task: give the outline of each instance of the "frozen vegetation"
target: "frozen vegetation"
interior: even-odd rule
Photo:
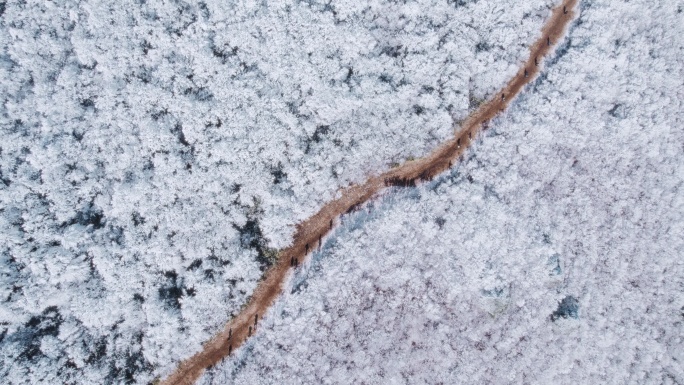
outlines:
[[[199,349],[201,344],[245,302],[277,249],[289,243],[294,224],[312,214],[341,187],[391,167],[393,163],[424,154],[452,133],[452,125],[513,74],[543,23],[552,0],[501,2],[496,1],[336,2],[296,1],[259,2],[105,1],[0,1],[0,297],[0,382],[9,384],[48,383],[147,383]]]
[[[207,373],[200,382],[204,385],[232,383],[249,384],[308,383],[360,384],[397,383],[666,384],[684,384],[684,137],[683,114],[684,44],[683,1],[581,1],[582,14],[542,75],[484,135],[480,144],[448,175],[421,187],[387,193],[383,198],[345,218],[343,226],[288,284],[288,291],[261,323],[260,332],[231,358]]]

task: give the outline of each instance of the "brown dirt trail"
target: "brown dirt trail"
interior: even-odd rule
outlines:
[[[268,270],[247,304],[235,318],[226,324],[223,330],[204,345],[202,350],[179,364],[176,370],[160,383],[166,385],[192,385],[206,369],[216,364],[245,342],[250,333],[250,325],[257,333],[258,325],[255,329],[255,315],[261,317],[274,302],[281,292],[284,281],[290,271],[292,257],[301,262],[309,251],[317,247],[320,239],[330,231],[334,222],[340,215],[353,210],[376,195],[387,186],[405,186],[429,180],[450,168],[476,138],[479,131],[485,129],[488,122],[507,107],[511,101],[539,72],[541,67],[536,65],[536,60],[541,65],[543,59],[563,36],[566,27],[573,18],[578,0],[564,0],[552,13],[542,30],[542,36],[530,47],[530,55],[517,74],[507,85],[489,100],[481,105],[464,121],[456,135],[424,158],[407,162],[401,166],[369,179],[363,184],[349,187],[341,191],[340,197],[323,206],[318,213],[298,225],[292,246],[281,251],[277,263]]]

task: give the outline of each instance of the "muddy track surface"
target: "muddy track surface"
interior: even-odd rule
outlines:
[[[550,53],[557,42],[561,40],[570,21],[574,19],[575,8],[579,0],[565,0],[553,10],[550,17],[543,28],[541,36],[530,48],[530,55],[517,74],[496,94],[480,106],[464,121],[454,137],[423,158],[405,163],[401,166],[369,179],[363,184],[349,187],[341,191],[338,198],[325,205],[314,215],[298,225],[292,246],[280,252],[278,260],[267,272],[243,310],[225,326],[223,330],[204,345],[201,351],[179,364],[176,370],[160,384],[169,385],[189,385],[194,383],[206,369],[215,365],[241,345],[254,333],[258,332],[258,320],[276,300],[290,271],[311,251],[318,247],[323,237],[330,232],[341,215],[353,211],[388,186],[412,186],[422,181],[427,181],[447,170],[458,161],[465,150],[476,138],[480,131],[486,129],[490,121],[507,107],[511,101],[540,71],[543,58]]]

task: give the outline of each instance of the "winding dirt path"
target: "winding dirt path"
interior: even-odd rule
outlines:
[[[292,268],[291,264],[293,260],[301,261],[309,252],[317,247],[322,239],[332,228],[336,219],[342,214],[352,211],[360,205],[372,198],[387,186],[406,186],[429,180],[450,168],[459,158],[481,130],[486,129],[488,122],[507,107],[511,101],[538,73],[543,59],[563,36],[567,25],[574,17],[578,0],[563,0],[561,4],[552,10],[552,14],[542,30],[542,36],[530,47],[530,55],[516,76],[511,79],[504,88],[482,105],[464,122],[455,137],[443,144],[426,157],[405,163],[401,166],[369,179],[364,184],[349,187],[341,191],[341,197],[323,206],[318,213],[298,225],[292,246],[280,252],[278,261],[268,270],[247,304],[233,320],[227,323],[222,331],[205,344],[200,352],[180,363],[176,370],[160,384],[169,385],[191,385],[199,378],[206,368],[213,366],[245,342],[257,329],[256,317],[261,317],[274,302],[282,290],[283,282]]]

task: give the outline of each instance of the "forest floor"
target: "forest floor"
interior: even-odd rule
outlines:
[[[369,178],[364,184],[351,186],[339,192],[338,197],[321,208],[319,212],[298,225],[293,245],[281,251],[277,262],[268,270],[247,304],[235,318],[226,324],[223,330],[204,345],[202,350],[178,365],[177,370],[160,383],[167,385],[189,385],[194,383],[206,369],[213,366],[245,342],[258,328],[258,318],[266,312],[281,292],[294,260],[298,264],[310,252],[320,245],[323,237],[332,230],[336,220],[342,215],[358,208],[388,186],[412,186],[421,181],[428,181],[452,167],[481,131],[486,129],[490,121],[506,108],[514,97],[539,73],[543,59],[563,37],[567,25],[574,19],[577,0],[564,0],[552,13],[542,30],[541,37],[530,47],[530,55],[517,74],[496,94],[476,109],[457,129],[456,135],[424,158],[407,162],[380,175]]]

